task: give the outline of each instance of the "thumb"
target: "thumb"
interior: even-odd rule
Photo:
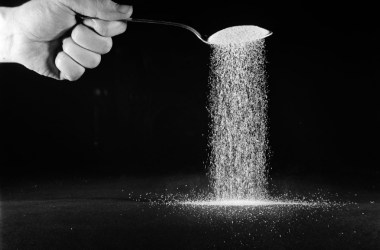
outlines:
[[[121,5],[109,0],[61,0],[64,5],[77,13],[87,17],[96,18],[109,21],[113,21],[125,19],[131,16],[133,11],[133,7],[128,5]]]

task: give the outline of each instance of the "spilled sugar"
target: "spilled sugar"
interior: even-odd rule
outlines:
[[[247,206],[251,207],[260,206],[277,206],[298,205],[310,205],[313,203],[299,202],[292,201],[290,202],[281,201],[263,200],[208,200],[210,201],[205,200],[207,201],[191,201],[183,202],[182,204],[188,205],[201,206],[239,206],[239,207],[243,206],[243,207]]]

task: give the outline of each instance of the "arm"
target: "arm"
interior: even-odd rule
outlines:
[[[11,30],[13,30],[10,28],[11,24],[10,21],[12,12],[12,8],[0,7],[0,63],[7,62],[12,62],[11,57],[10,59],[10,54],[13,37]]]
[[[84,74],[85,69],[97,67],[100,62],[101,56],[109,52],[112,46],[112,37],[126,31],[126,22],[120,21],[131,16],[132,12],[131,6],[117,4],[109,0],[34,0],[13,8],[0,8],[0,62],[12,62],[22,64],[27,68],[45,76],[60,80],[68,80],[73,81],[78,79]],[[78,23],[77,14],[87,17],[83,22]]]

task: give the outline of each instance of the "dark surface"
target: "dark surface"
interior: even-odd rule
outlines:
[[[327,205],[315,207],[299,206],[281,206],[242,208],[206,208],[158,203],[153,204],[143,200],[147,197],[154,198],[154,194],[187,193],[189,188],[204,185],[204,178],[197,176],[174,176],[163,178],[133,178],[98,180],[59,181],[48,183],[26,183],[22,185],[10,186],[2,188],[1,215],[1,229],[2,249],[223,249],[376,249],[380,248],[380,198],[378,192],[361,189],[343,189],[336,186],[328,187],[306,182],[301,184],[287,179],[286,184],[277,183],[280,190],[301,190],[299,193],[320,190],[316,197],[324,196],[335,202],[344,202],[340,206]],[[339,190],[339,195],[333,192]]]

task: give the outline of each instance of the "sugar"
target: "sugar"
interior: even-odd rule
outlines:
[[[236,26],[227,28],[219,31],[215,33],[208,38],[208,43],[216,45],[229,45],[233,44],[237,45],[241,45],[245,43],[254,41],[262,39],[271,34],[269,31],[260,27],[251,25],[244,25],[242,26]]]
[[[266,187],[267,183],[267,155],[268,151],[266,117],[267,104],[264,44],[264,39],[257,39],[263,35],[261,30],[242,27],[224,30],[210,37],[210,41],[218,44],[212,47],[210,78],[211,91],[210,96],[211,134],[209,143],[211,149],[209,174],[216,199],[265,199],[267,195]]]

